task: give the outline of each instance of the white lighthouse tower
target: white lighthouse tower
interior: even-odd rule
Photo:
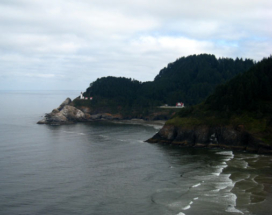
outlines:
[[[83,93],[81,91],[80,99],[84,99]]]

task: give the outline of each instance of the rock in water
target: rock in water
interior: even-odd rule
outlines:
[[[86,119],[85,113],[78,109],[70,105],[71,103],[72,102],[70,98],[67,98],[57,109],[53,109],[51,113],[47,114],[46,114],[44,118],[37,123],[40,124],[52,124],[56,125],[65,124],[69,124],[80,121],[85,121]]]

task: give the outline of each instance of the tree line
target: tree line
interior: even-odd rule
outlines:
[[[159,106],[165,104],[174,105],[178,102],[183,102],[187,106],[197,104],[203,101],[213,92],[217,85],[226,83],[229,80],[235,76],[241,74],[246,71],[254,65],[253,60],[247,59],[216,58],[214,55],[206,54],[202,54],[198,55],[193,55],[186,57],[179,58],[174,63],[169,63],[167,67],[163,68],[154,79],[154,81],[145,82],[141,82],[133,79],[121,77],[105,77],[97,79],[95,82],[91,83],[84,94],[84,96],[93,97],[91,105],[105,105],[120,106],[130,108],[132,107],[147,108]]]
[[[209,109],[213,110],[228,111],[235,111],[237,112],[245,110],[250,111],[259,111],[263,113],[272,112],[272,108],[271,104],[272,100],[272,56],[265,58],[254,66],[248,71],[242,74],[240,74],[228,82],[217,87],[214,93],[210,96],[209,96],[205,102],[205,104],[209,106]]]

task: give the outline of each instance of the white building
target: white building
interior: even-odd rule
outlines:
[[[183,108],[184,107],[184,103],[180,102],[177,102],[176,105],[177,108]]]

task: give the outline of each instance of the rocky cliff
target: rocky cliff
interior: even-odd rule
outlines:
[[[204,125],[192,127],[193,128],[185,127],[180,127],[172,125],[166,124],[162,129],[151,138],[146,141],[152,143],[157,143],[172,144],[181,146],[200,147],[213,147],[235,149],[239,150],[243,150],[256,153],[265,153],[272,154],[272,146],[255,137],[246,131],[244,129],[243,124],[236,127],[228,126],[204,126]]]
[[[45,115],[43,119],[37,122],[39,124],[61,125],[66,124],[70,124],[78,122],[83,122],[99,120],[116,120],[121,119],[123,118],[119,115],[115,115],[107,113],[91,114],[90,113],[87,107],[78,108],[74,107],[72,100],[68,98],[57,108],[52,110],[52,112]]]
[[[45,117],[37,123],[40,124],[68,124],[73,123],[79,121],[86,121],[87,117],[85,113],[78,109],[70,105],[71,103],[72,102],[70,98],[68,98],[57,108],[52,110],[52,112],[48,114],[45,114]]]

